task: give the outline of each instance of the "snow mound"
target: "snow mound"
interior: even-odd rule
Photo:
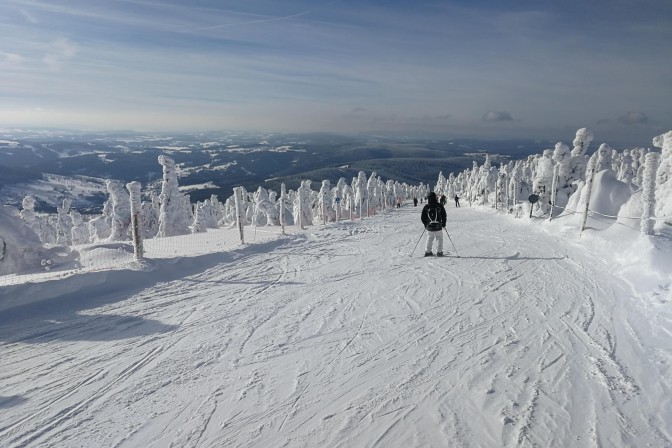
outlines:
[[[28,273],[42,270],[61,269],[71,269],[77,267],[78,253],[69,247],[59,246],[43,247],[38,236],[20,217],[17,209],[10,206],[0,206],[0,276],[18,272]]]

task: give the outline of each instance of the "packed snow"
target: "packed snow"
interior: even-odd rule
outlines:
[[[15,299],[40,294],[45,300],[0,312],[0,409],[0,439],[5,447],[203,447],[506,446],[619,447],[672,446],[672,248],[666,228],[655,238],[618,224],[600,230],[595,218],[579,236],[577,215],[563,215],[552,221],[495,212],[491,207],[449,207],[445,258],[422,257],[424,238],[419,207],[409,203],[362,220],[318,223],[306,230],[291,226],[287,235],[213,254],[147,261],[144,266],[80,274],[59,280],[11,287]],[[216,231],[181,237],[216,238]],[[367,179],[362,178],[360,194],[366,193]]]

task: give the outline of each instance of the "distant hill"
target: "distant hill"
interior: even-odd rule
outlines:
[[[374,171],[385,180],[392,179],[411,184],[434,184],[441,170],[446,176],[472,166],[473,159],[482,164],[485,153],[518,159],[553,147],[554,142],[527,140],[483,141],[468,139],[441,140],[429,139],[396,139],[361,136],[341,136],[326,134],[256,134],[229,132],[163,135],[150,135],[128,132],[98,134],[27,132],[7,133],[0,134],[0,202],[19,206],[24,195],[40,189],[40,208],[51,210],[72,190],[73,207],[93,212],[99,211],[106,197],[99,188],[105,178],[124,182],[140,181],[144,188],[157,188],[162,176],[162,169],[157,160],[161,154],[175,159],[180,171],[180,184],[187,191],[193,202],[217,195],[222,199],[230,196],[234,187],[241,185],[251,191],[260,186],[278,191],[282,182],[294,190],[304,178],[318,183],[327,178],[334,185],[342,176],[349,182],[360,171],[365,171],[368,177]],[[86,179],[81,188],[45,188],[45,174],[56,175],[62,185],[65,179]]]

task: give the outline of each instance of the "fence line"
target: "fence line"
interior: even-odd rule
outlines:
[[[68,259],[52,257],[38,260],[31,268],[0,276],[0,287],[29,283],[36,283],[65,278],[84,273],[133,268],[134,264],[140,266],[143,259],[156,260],[198,256],[231,251],[247,246],[266,242],[305,231],[308,226],[291,225],[279,226],[272,225],[262,226],[246,224],[242,218],[239,227],[237,223],[230,224],[225,227],[209,228],[202,232],[190,233],[170,237],[138,238],[138,233],[134,232],[132,241],[104,241],[79,245],[56,247],[59,251],[67,250],[72,256]],[[349,220],[345,216],[335,221],[328,221],[326,225]],[[322,220],[309,227],[324,226]],[[358,215],[353,213],[352,219],[363,219]]]

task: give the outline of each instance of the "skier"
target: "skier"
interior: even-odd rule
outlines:
[[[442,206],[446,206],[445,205],[447,201],[446,197],[445,195],[441,195],[440,199],[440,203]]]
[[[428,197],[428,202],[423,208],[421,215],[421,220],[426,229],[428,234],[426,245],[425,257],[433,255],[432,250],[433,242],[436,238],[437,244],[437,256],[443,256],[443,235],[442,231],[446,224],[447,216],[444,206],[437,201],[436,193],[431,192]]]
[[[400,208],[401,206],[401,198],[399,198],[401,197],[397,198],[396,205],[397,208]]]
[[[413,198],[414,206],[417,206],[418,205],[418,201],[417,197],[415,197]]]
[[[458,195],[456,194],[454,198],[455,200],[455,205],[456,207],[460,207],[459,200],[460,199]]]

